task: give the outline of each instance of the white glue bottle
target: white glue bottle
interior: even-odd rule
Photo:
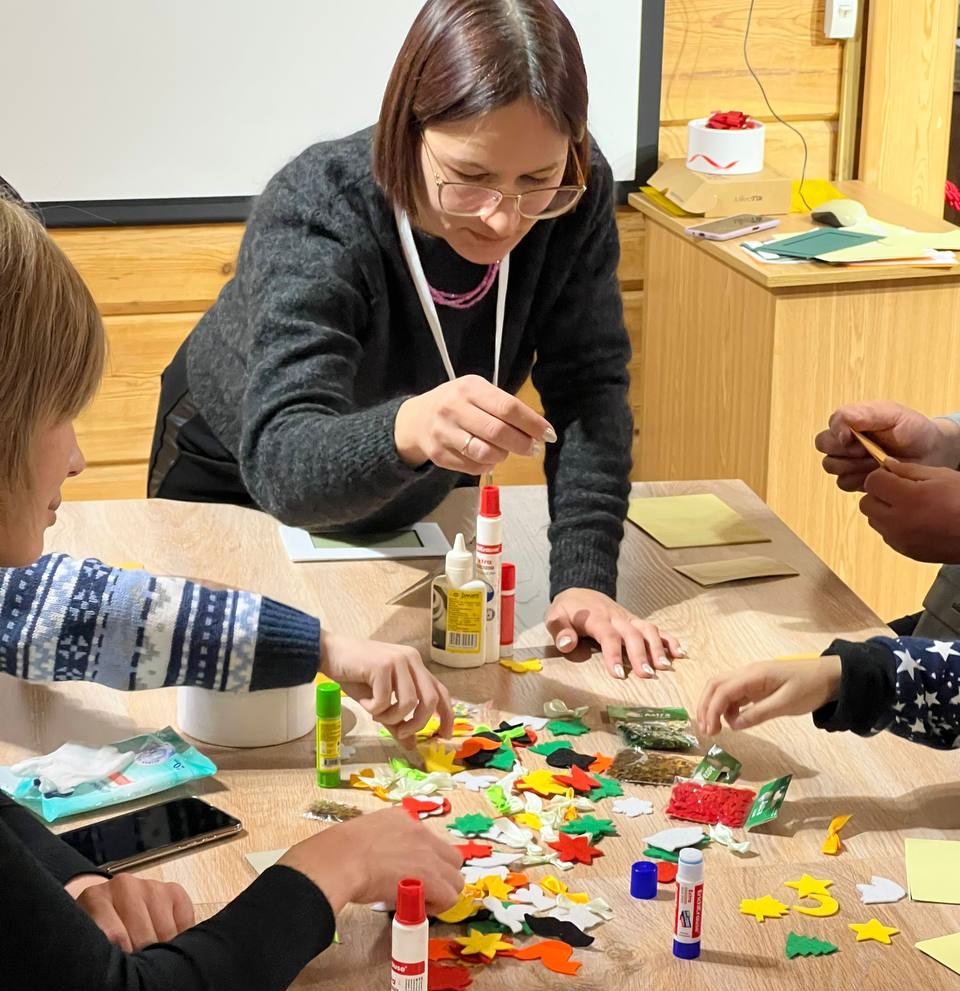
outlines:
[[[685,848],[680,851],[676,883],[676,892],[673,949],[674,956],[683,959],[696,959],[700,954],[704,873],[702,851],[692,848]]]
[[[431,659],[437,663],[456,668],[480,667],[485,661],[486,602],[488,595],[488,586],[481,580],[474,578],[474,558],[467,549],[462,533],[457,533],[453,548],[446,554],[445,573],[434,579],[431,585]]]
[[[428,930],[423,884],[421,880],[406,878],[398,882],[395,917],[392,924],[391,967],[391,991],[427,991]]]
[[[502,545],[502,517],[500,511],[499,487],[491,485],[481,487],[480,509],[477,520],[476,541],[476,560],[478,577],[484,580],[493,591],[487,604],[485,637],[486,641],[485,658],[487,663],[498,662],[500,657],[500,616]]]

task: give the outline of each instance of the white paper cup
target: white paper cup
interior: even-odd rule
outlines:
[[[716,175],[739,175],[756,173],[762,171],[764,163],[765,126],[760,122],[756,122],[756,127],[740,130],[709,129],[706,125],[708,118],[700,118],[688,122],[687,168],[697,172]]]

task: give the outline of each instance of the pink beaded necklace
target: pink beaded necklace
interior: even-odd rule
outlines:
[[[461,293],[451,293],[442,291],[429,286],[430,295],[435,304],[456,309],[468,309],[478,304],[487,294],[496,279],[499,270],[500,262],[495,262],[489,265],[481,281],[474,289]]]

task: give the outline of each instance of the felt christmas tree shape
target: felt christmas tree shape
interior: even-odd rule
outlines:
[[[832,954],[838,950],[837,946],[829,942],[791,932],[788,936],[786,941],[785,952],[788,959],[793,959],[798,956],[819,956]]]
[[[789,907],[768,895],[757,899],[745,899],[741,901],[739,910],[742,914],[751,915],[755,918],[757,922],[762,922],[768,918],[778,919],[789,912]]]
[[[584,816],[562,826],[559,831],[573,835],[581,835],[588,834],[592,843],[602,836],[617,836],[617,831],[612,821],[608,819],[597,819],[592,816]]]

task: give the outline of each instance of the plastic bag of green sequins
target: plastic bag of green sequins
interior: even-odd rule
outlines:
[[[629,747],[644,750],[683,751],[690,750],[699,744],[693,732],[687,711],[681,708],[626,707],[610,706],[607,710],[607,718],[616,728],[624,744]]]

